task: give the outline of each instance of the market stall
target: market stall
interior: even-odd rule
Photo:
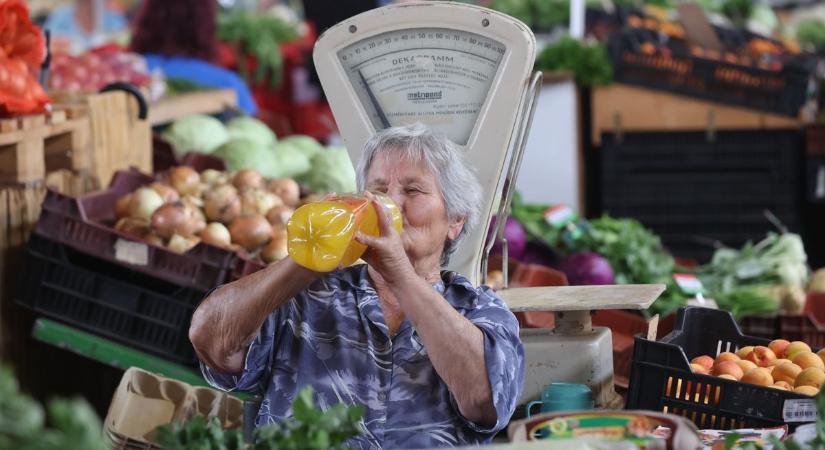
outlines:
[[[193,315],[217,288],[291,262],[326,274],[370,260],[358,232],[378,237],[381,224],[367,197],[329,197],[356,191],[356,166],[370,138],[388,128],[420,122],[451,140],[481,183],[478,227],[462,241],[443,269],[455,270],[514,313],[524,372],[514,410],[483,439],[505,448],[817,448],[825,419],[825,268],[822,233],[825,224],[822,99],[825,12],[804,2],[670,1],[600,2],[520,0],[453,2],[400,2],[347,18],[330,29],[318,29],[296,1],[280,5],[182,1],[178,10],[152,0],[77,5],[75,39],[51,41],[36,18],[62,14],[53,3],[0,0],[0,423],[0,447],[23,448],[332,448],[376,438],[367,405],[301,378],[286,421],[271,424],[269,392],[221,392],[193,331]],[[116,32],[97,22],[87,33],[82,17],[129,16],[134,27]],[[382,198],[397,231],[409,225],[391,199]],[[432,344],[415,333],[416,358],[430,358]],[[299,334],[310,341],[325,333],[304,323]],[[318,344],[318,352],[333,352],[341,337]],[[179,18],[197,12],[185,27]]]

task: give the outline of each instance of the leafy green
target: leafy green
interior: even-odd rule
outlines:
[[[271,146],[275,144],[277,140],[275,133],[263,122],[253,117],[245,116],[239,116],[229,121],[226,125],[227,130],[231,139],[240,138],[248,138],[257,142],[265,146]]]
[[[566,26],[569,21],[570,0],[496,0],[489,6],[493,9],[518,19],[530,27],[534,29],[545,31],[549,31],[558,26]]]
[[[165,450],[311,450],[345,449],[344,443],[349,439],[361,433],[360,421],[365,411],[363,405],[349,407],[341,403],[323,412],[314,406],[313,389],[308,386],[299,392],[292,405],[293,417],[287,419],[281,423],[264,426],[255,430],[253,444],[244,444],[240,430],[224,430],[217,418],[207,420],[201,416],[196,417],[188,422],[168,425],[159,429],[158,442]]]
[[[265,14],[258,14],[242,11],[219,15],[218,26],[218,36],[222,41],[236,44],[245,53],[254,56],[257,62],[255,74],[251,77],[244,54],[239,57],[239,71],[246,79],[261,83],[268,80],[273,87],[277,87],[281,84],[283,60],[280,47],[280,43],[294,39],[299,35],[294,26],[281,18]]]
[[[605,85],[611,83],[613,78],[613,69],[606,48],[603,44],[587,44],[568,36],[564,36],[559,41],[546,47],[539,55],[536,61],[536,69],[547,71],[569,71],[574,73],[576,81],[580,86],[590,86]]]
[[[210,153],[228,141],[229,135],[224,125],[219,120],[207,115],[198,114],[184,117],[175,121],[164,131],[163,136],[173,147],[175,155],[180,159],[188,152]]]
[[[342,147],[338,148],[332,147],[317,153],[311,160],[312,169],[298,178],[299,182],[305,184],[312,192],[324,193],[328,192],[347,193],[353,192],[357,189],[355,171],[346,149]]]
[[[820,51],[825,49],[825,21],[815,18],[809,18],[801,21],[797,27],[796,36],[800,44],[805,48]]]
[[[168,78],[166,81],[166,94],[171,96],[172,95],[181,94],[191,92],[201,91],[209,89],[209,87],[186,79]]]
[[[71,449],[104,450],[102,427],[99,418],[84,399],[52,399],[48,402],[46,415],[40,404],[20,392],[17,382],[10,369],[0,367],[0,449],[43,450],[58,450]],[[51,428],[45,428],[46,417]]]
[[[730,20],[739,25],[743,25],[751,16],[754,10],[754,4],[753,0],[725,0],[722,6],[722,13],[730,19]]]

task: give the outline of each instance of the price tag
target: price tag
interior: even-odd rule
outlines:
[[[704,290],[702,283],[695,275],[689,274],[677,274],[679,273],[673,275],[673,278],[679,287],[685,294],[692,295],[703,294]]]
[[[812,399],[787,399],[783,405],[783,420],[786,422],[811,422],[817,420],[817,414],[815,401]]]
[[[147,244],[122,239],[118,239],[115,245],[115,258],[119,261],[134,265],[139,265],[144,266],[148,265],[148,248]]]
[[[546,222],[555,228],[560,229],[577,220],[577,214],[569,206],[562,204],[546,209],[544,215]]]

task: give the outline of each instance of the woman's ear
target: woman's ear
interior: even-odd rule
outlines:
[[[447,237],[451,241],[456,239],[459,235],[462,230],[465,223],[465,218],[461,217],[463,218],[452,220],[448,226]]]

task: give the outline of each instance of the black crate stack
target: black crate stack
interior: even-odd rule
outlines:
[[[764,215],[768,209],[791,231],[799,231],[802,221],[801,212],[804,199],[803,150],[801,134],[795,130],[748,130],[744,131],[720,131],[711,136],[706,131],[688,132],[637,132],[620,135],[603,134],[601,153],[603,210],[613,216],[636,218],[659,234],[673,255],[705,261],[712,255],[714,240],[729,246],[739,247],[748,240],[760,241],[768,230],[775,229]]]

